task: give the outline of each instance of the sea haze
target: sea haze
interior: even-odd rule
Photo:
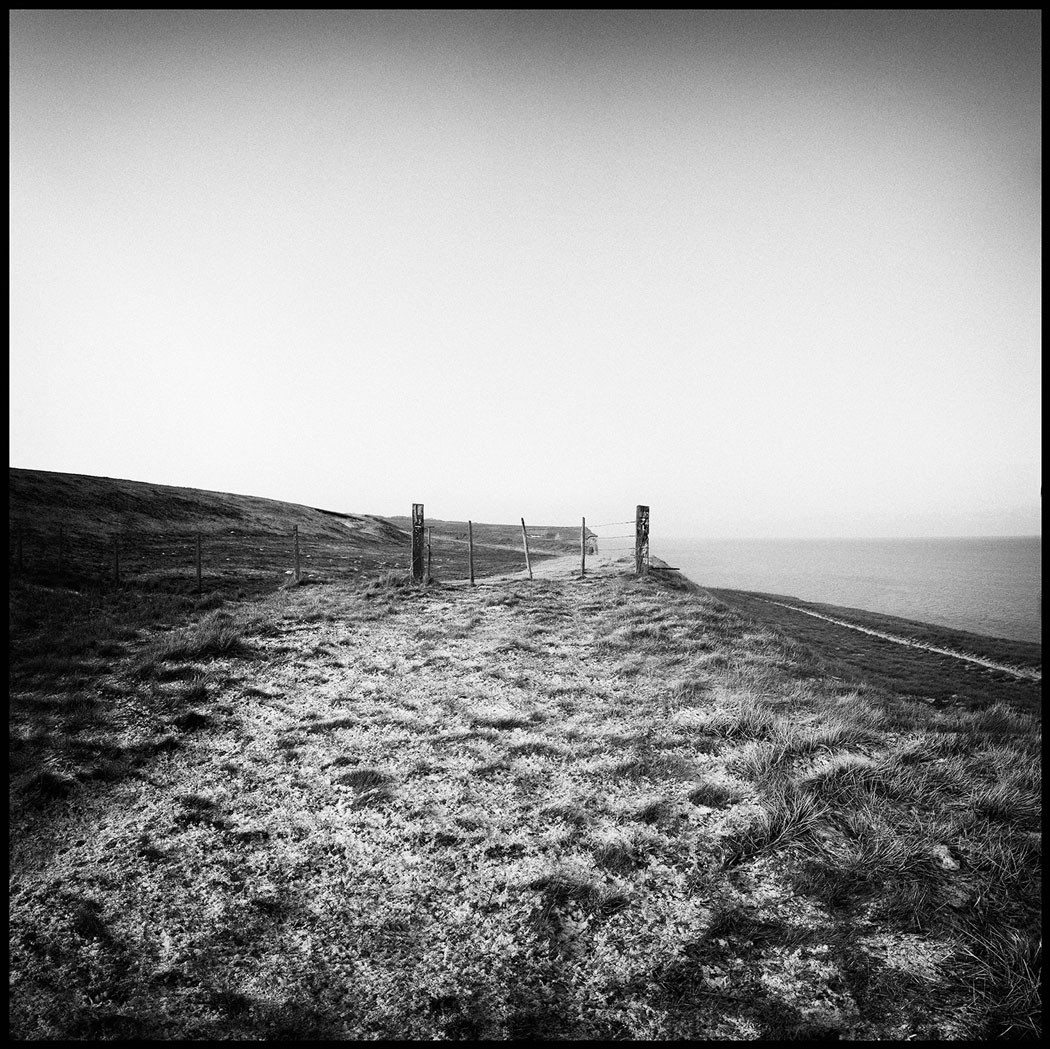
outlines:
[[[652,540],[650,551],[701,585],[788,595],[809,601],[860,608],[991,636],[1041,643],[1041,536],[1022,537],[877,539],[743,540]]]

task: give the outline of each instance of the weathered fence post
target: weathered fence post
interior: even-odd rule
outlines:
[[[200,596],[202,592],[202,543],[200,530],[196,531],[196,564],[197,592]]]
[[[649,553],[649,506],[638,505],[636,509],[636,548],[635,552],[636,558],[636,574],[640,576],[646,573],[648,569]]]
[[[426,581],[428,585],[432,582],[432,575],[431,571],[432,559],[431,543],[432,535],[432,528],[428,527],[427,530],[427,542]]]
[[[524,519],[522,517],[521,522],[526,563],[530,581],[533,577],[529,551],[528,537]]]
[[[119,537],[115,535],[113,540],[114,560],[114,580],[116,585],[120,585],[120,560]]]
[[[412,504],[412,577],[417,582],[421,582],[423,578],[423,551],[424,529],[424,504]]]
[[[470,585],[475,585],[474,568],[473,534],[472,533],[472,522],[468,520],[468,566]]]
[[[581,523],[581,576],[585,575],[586,559],[586,520],[583,516]]]

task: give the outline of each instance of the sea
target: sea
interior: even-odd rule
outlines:
[[[651,538],[650,551],[699,585],[788,595],[807,601],[864,609],[994,637],[1041,643],[1041,536],[998,538],[821,539],[663,540]]]

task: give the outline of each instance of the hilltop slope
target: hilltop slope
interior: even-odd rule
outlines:
[[[211,532],[234,528],[253,533],[287,533],[292,525],[337,539],[345,539],[347,530],[364,542],[404,542],[408,536],[394,524],[378,516],[340,513],[267,498],[84,475],[10,468],[9,473],[9,520],[32,530],[52,529],[61,522],[73,533],[107,535],[117,531],[179,532],[189,529]]]
[[[9,474],[9,566],[33,579],[78,585],[116,577],[117,566],[123,583],[173,590],[196,586],[196,536],[201,535],[204,589],[255,594],[268,592],[293,572],[293,527],[298,529],[301,568],[314,580],[347,579],[384,569],[409,567],[411,539],[402,517],[393,521],[376,515],[331,511],[265,498],[82,475],[10,468]],[[519,533],[514,544],[506,541],[504,526],[482,526],[476,541],[475,572],[480,576],[524,565]],[[467,576],[466,539],[439,526],[433,541],[432,570],[438,579]],[[538,561],[566,548],[542,538],[535,543],[534,556]]]
[[[556,575],[553,561],[531,582],[516,578],[423,589],[389,578],[360,587],[323,586],[285,590],[229,614],[209,613],[189,632],[151,628],[82,663],[78,683],[40,688],[27,667],[14,688],[10,1027],[17,1038],[742,1038],[977,1039],[1038,1034],[1040,734],[1035,718],[1000,707],[940,710],[826,676],[799,645],[706,595],[596,561],[586,579]]]

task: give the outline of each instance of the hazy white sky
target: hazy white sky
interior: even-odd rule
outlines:
[[[13,11],[11,17],[11,465],[263,495],[338,510],[404,515],[419,500],[433,517],[546,523],[629,519],[637,502],[652,505],[652,535],[814,536],[1031,533],[1040,531],[1041,16],[1034,12],[171,12]]]

